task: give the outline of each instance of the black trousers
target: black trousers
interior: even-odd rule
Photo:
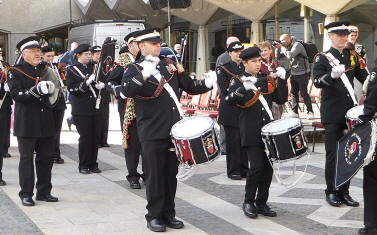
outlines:
[[[338,189],[335,188],[335,175],[336,167],[337,145],[337,141],[344,135],[344,131],[346,128],[346,124],[324,124],[325,130],[325,145],[326,155],[325,172],[325,176],[327,188],[325,189],[326,194],[331,193],[338,193],[344,195],[349,193],[349,188],[350,182],[348,182],[343,185]]]
[[[11,109],[9,108],[4,108],[0,110],[0,179],[2,179],[2,173],[3,157],[8,151],[8,149],[10,145],[10,133],[11,113]]]
[[[99,143],[101,145],[107,144],[108,137],[109,121],[109,103],[107,102],[103,104],[101,104],[100,113],[101,118],[100,122],[102,126],[101,125],[101,129]]]
[[[175,205],[174,201],[177,185],[177,181],[176,177],[178,170],[178,159],[174,151],[168,150],[175,147],[174,146],[169,138],[165,140],[146,141],[141,143],[144,161],[144,166],[146,177],[146,184],[147,208],[148,212],[145,217],[148,221],[157,218],[175,217]]]
[[[307,74],[297,75],[292,75],[290,80],[291,84],[292,104],[292,108],[295,113],[298,113],[299,97],[299,91],[304,100],[304,102],[307,108],[307,112],[313,112],[313,110],[311,100],[307,91],[307,87],[309,79],[309,73],[305,73]]]
[[[364,223],[366,227],[368,227],[377,228],[377,200],[376,202],[377,196],[377,160],[374,160],[374,161],[364,168],[363,186],[364,202]]]
[[[37,193],[42,195],[46,195],[51,193],[52,186],[51,181],[51,170],[53,165],[53,161],[52,156],[54,139],[53,137],[45,138],[39,138],[17,137],[20,156],[19,167],[19,182],[21,189],[19,193],[19,197],[29,197],[33,196],[34,180],[34,151],[36,152],[36,156],[35,161],[37,180],[36,185]]]
[[[60,109],[58,110],[53,110],[54,120],[55,121],[56,133],[54,137],[54,146],[53,157],[54,159],[58,159],[61,158],[60,147],[60,138],[61,132],[65,109]]]
[[[136,121],[135,119],[130,126],[128,128],[129,137],[128,142],[128,149],[124,150],[126,164],[128,172],[127,179],[130,182],[134,180],[139,180],[139,178],[145,176],[138,173],[137,170],[138,165],[141,152],[141,145],[138,137]],[[144,164],[142,164],[143,170],[144,172]]]
[[[259,206],[265,205],[268,199],[269,194],[269,190],[273,174],[273,170],[267,158],[263,147],[256,147],[247,147],[246,150],[248,158],[249,164],[249,170],[247,174],[246,180],[245,193],[245,203],[255,203]]]
[[[242,150],[241,143],[240,130],[238,127],[224,126],[226,139],[226,148],[227,176],[229,177],[232,175],[239,175],[246,176],[247,171],[248,167],[247,163],[248,159],[247,160],[247,155],[243,149]]]
[[[100,118],[100,114],[90,116],[74,115],[73,114],[73,118],[77,129],[80,136],[79,139],[79,169],[86,168],[93,169],[98,167],[97,159],[98,155],[98,145],[101,127]]]

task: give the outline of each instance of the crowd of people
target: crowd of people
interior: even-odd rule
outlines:
[[[161,44],[160,29],[154,28],[129,33],[124,39],[127,45],[119,50],[119,59],[104,82],[99,81],[95,74],[101,58],[101,47],[73,43],[70,50],[60,58],[60,62],[66,64],[64,85],[56,78],[59,73],[54,63],[54,51],[49,45],[41,47],[37,37],[29,37],[16,44],[21,56],[11,67],[0,58],[1,91],[0,89],[0,186],[7,185],[1,174],[3,157],[8,157],[11,107],[14,100],[14,134],[18,140],[20,198],[24,206],[34,206],[34,185],[36,189],[36,201],[57,202],[58,198],[52,195],[51,174],[53,163],[65,163],[60,154],[60,133],[66,106],[63,90],[67,86],[72,112],[68,122],[75,125],[80,136],[78,142],[79,170],[81,174],[101,173],[97,163],[98,148],[108,146],[107,139],[110,95],[116,96],[123,139],[124,154],[128,172],[127,179],[132,189],[140,189],[140,177],[146,185],[147,207],[147,226],[151,231],[160,232],[166,231],[166,227],[180,229],[184,227],[184,223],[176,218],[174,201],[177,188],[177,176],[179,162],[170,135],[171,127],[183,118],[179,101],[182,90],[192,95],[208,92],[217,83],[219,90],[219,113],[218,122],[221,126],[222,152],[226,154],[227,177],[233,180],[246,179],[245,194],[242,210],[247,217],[255,219],[260,215],[274,217],[278,214],[267,205],[273,170],[267,156],[261,134],[262,127],[269,123],[282,117],[288,97],[287,81],[290,77],[292,108],[288,116],[298,118],[299,93],[303,98],[309,119],[313,118],[313,109],[307,89],[312,70],[313,85],[322,89],[320,113],[326,136],[325,143],[326,156],[325,175],[326,182],[325,199],[332,206],[337,207],[343,204],[356,208],[360,204],[350,196],[349,182],[336,189],[334,181],[337,142],[344,134],[346,127],[345,113],[356,105],[353,88],[354,77],[363,84],[370,75],[365,66],[366,60],[365,49],[356,42],[358,29],[347,22],[338,21],[325,25],[331,42],[331,48],[315,57],[313,64],[309,64],[309,55],[304,45],[292,35],[282,34],[279,40],[272,43],[266,41],[246,49],[236,36],[227,38],[227,51],[219,56],[216,65],[217,77],[207,76],[203,79],[192,79],[180,63],[180,46],[176,44],[177,60],[161,55]],[[377,234],[377,166],[374,160],[364,169],[364,228],[359,230],[359,234]],[[377,110],[376,67],[371,73],[367,89],[363,114],[359,118],[361,123],[371,120]],[[140,155],[142,160],[142,173],[137,171]],[[289,61],[289,66],[282,66],[282,57]],[[34,154],[37,180],[34,184]]]

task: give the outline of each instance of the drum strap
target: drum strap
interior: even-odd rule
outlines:
[[[274,120],[271,109],[270,108],[268,104],[263,95],[264,94],[260,94],[258,98],[259,100],[263,106],[265,110],[268,114],[272,122],[273,119]],[[258,90],[254,84],[251,84],[252,88],[252,89],[257,90]]]
[[[35,85],[37,85],[39,82],[40,81],[44,79],[44,78],[47,74],[47,73],[41,78],[36,78],[26,73],[19,68],[17,67],[10,67],[10,68],[15,70],[19,72],[28,78],[33,80],[35,81]]]
[[[343,73],[340,78],[346,88],[352,99],[355,106],[358,105],[358,102],[357,102],[354,90],[346,74],[346,73]],[[334,67],[340,65],[340,61],[333,56],[329,51],[328,53],[324,54],[328,59],[330,63],[331,66]],[[347,68],[347,70],[346,72],[349,70]]]

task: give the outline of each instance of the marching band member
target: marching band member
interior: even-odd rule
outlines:
[[[72,66],[67,67],[66,81],[68,89],[72,96],[72,115],[78,132],[80,136],[79,141],[79,172],[83,174],[99,173],[102,171],[98,168],[97,157],[101,123],[100,122],[100,110],[95,108],[98,90],[105,88],[103,83],[95,84],[94,64],[88,62],[91,60],[90,46],[87,44],[80,44],[75,50],[75,60]]]
[[[35,200],[51,202],[55,202],[59,199],[51,195],[52,184],[51,183],[51,171],[53,163],[52,159],[54,142],[54,137],[56,133],[53,109],[46,105],[45,100],[55,89],[54,84],[50,81],[41,81],[42,73],[46,67],[41,64],[41,50],[38,42],[38,38],[33,36],[20,41],[17,45],[17,49],[22,53],[23,61],[10,69],[8,75],[8,82],[11,95],[15,102],[14,127],[14,134],[17,138],[20,155],[19,170],[19,181],[21,189],[19,195],[24,206],[34,206],[35,204],[32,198],[34,185],[34,152],[36,152],[36,159],[35,159],[37,178],[36,186],[37,192]]]
[[[99,148],[102,147],[110,147],[107,140],[108,139],[109,119],[109,104],[111,100],[110,94],[106,89],[102,89],[101,92],[100,113],[101,119],[99,123],[102,125],[100,129],[101,129],[99,140]],[[97,45],[98,46],[95,46],[91,47],[90,52],[91,50],[92,56],[91,63],[96,64],[94,65],[99,66],[98,62],[99,63],[101,55],[101,47]]]
[[[180,88],[190,94],[198,94],[206,92],[212,88],[215,78],[211,77],[205,80],[200,80],[192,79],[184,72],[183,67],[166,58],[161,60],[158,58],[161,47],[160,29],[153,28],[137,32],[135,36],[141,52],[141,57],[132,64],[128,65],[124,74],[122,81],[121,90],[122,96],[134,98],[138,132],[142,148],[144,168],[147,177],[146,182],[147,207],[148,213],[146,214],[147,226],[150,230],[157,232],[165,231],[167,227],[177,229],[183,228],[183,222],[175,219],[175,207],[174,200],[176,191],[177,183],[176,175],[178,171],[178,161],[170,135],[171,128],[180,119],[181,113],[178,98]]]
[[[56,106],[53,107],[53,111],[55,123],[56,131],[55,137],[53,159],[55,164],[64,164],[64,159],[61,158],[60,145],[60,138],[65,109],[66,109],[65,99],[62,91],[60,89],[58,99]],[[54,58],[55,52],[52,47],[48,46],[46,46],[41,48],[43,61],[42,62],[43,65],[48,67],[55,66],[52,63]],[[61,76],[58,73],[57,76]]]
[[[349,32],[348,28],[349,22],[338,21],[327,24],[325,27],[328,31],[328,35],[331,41],[331,48],[323,54],[319,54],[316,58],[313,69],[314,85],[318,88],[322,88],[320,114],[321,112],[321,122],[324,124],[326,137],[325,142],[326,156],[325,175],[327,187],[325,191],[326,195],[326,201],[332,206],[339,206],[344,203],[349,206],[356,207],[360,204],[349,195],[349,189],[350,181],[339,188],[335,188],[335,176],[336,142],[343,136],[343,132],[346,128],[345,113],[357,104],[353,89],[353,80],[355,76],[362,84],[368,75],[368,73],[359,61],[358,56],[356,52],[345,48],[347,41]]]
[[[239,180],[243,177],[246,178],[247,166],[247,156],[241,146],[241,141],[238,117],[240,112],[240,108],[233,104],[226,102],[225,98],[228,94],[230,82],[234,77],[244,73],[244,67],[239,56],[244,48],[240,41],[230,43],[227,49],[231,60],[223,65],[217,67],[217,81],[220,92],[220,99],[218,123],[224,126],[226,142],[226,150],[227,148],[226,156],[227,174],[228,178],[235,180]]]
[[[287,88],[285,78],[286,71],[281,67],[277,67],[277,72],[273,75],[278,77],[277,82],[270,78],[266,78],[266,74],[260,73],[261,61],[260,49],[256,47],[251,47],[244,50],[239,56],[242,60],[245,70],[241,78],[237,77],[232,80],[226,100],[239,106],[241,110],[239,117],[239,122],[241,137],[241,144],[247,151],[249,169],[246,176],[245,199],[243,205],[244,214],[248,217],[256,219],[258,214],[262,214],[266,216],[276,217],[276,212],[270,209],[267,203],[273,171],[265,152],[265,147],[262,141],[261,132],[262,127],[273,120],[271,109],[272,101],[282,105],[287,99]]]
[[[3,157],[10,157],[10,154],[8,153],[8,149],[10,145],[10,134],[11,112],[12,112],[11,107],[13,103],[12,99],[9,92],[9,87],[7,83],[7,73],[9,66],[4,60],[3,62],[4,51],[0,50],[0,137],[1,135],[0,142],[0,186],[6,185],[6,183],[2,177],[2,173]]]
[[[374,160],[368,165],[364,167],[363,174],[363,183],[364,205],[364,223],[365,227],[359,230],[359,234],[377,234],[377,204],[376,200],[377,196],[377,160]],[[364,104],[364,108],[363,113],[358,119],[362,122],[366,122],[372,119],[377,111],[377,66],[372,71]]]
[[[134,101],[132,98],[122,97],[118,97],[114,89],[116,86],[121,85],[121,81],[124,73],[125,68],[128,64],[133,62],[132,61],[138,52],[139,51],[134,51],[134,55],[129,52],[128,46],[125,46],[120,49],[119,66],[116,66],[110,74],[107,80],[106,87],[108,91],[117,96],[118,100],[118,109],[120,120],[121,127],[123,135],[123,142],[122,146],[124,149],[124,153],[128,174],[126,177],[132,189],[141,189],[141,186],[139,182],[140,177],[144,178],[145,177],[144,173],[140,174],[137,170],[138,165],[141,151],[141,147],[139,139],[137,132],[136,117],[134,105]],[[129,33],[125,38],[129,45],[135,43],[134,33]]]

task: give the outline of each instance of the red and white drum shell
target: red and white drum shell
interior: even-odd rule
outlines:
[[[356,125],[359,123],[358,118],[363,112],[364,105],[359,105],[357,106],[352,108],[348,110],[345,116],[346,120],[346,125],[347,123],[348,130],[352,130],[355,126]]]
[[[196,165],[212,161],[219,155],[220,151],[216,133],[214,128],[215,122],[214,120],[208,117],[200,116],[195,116],[191,117],[185,118],[175,124],[172,128],[171,133],[172,141],[175,145],[176,153],[180,163],[190,165]]]

